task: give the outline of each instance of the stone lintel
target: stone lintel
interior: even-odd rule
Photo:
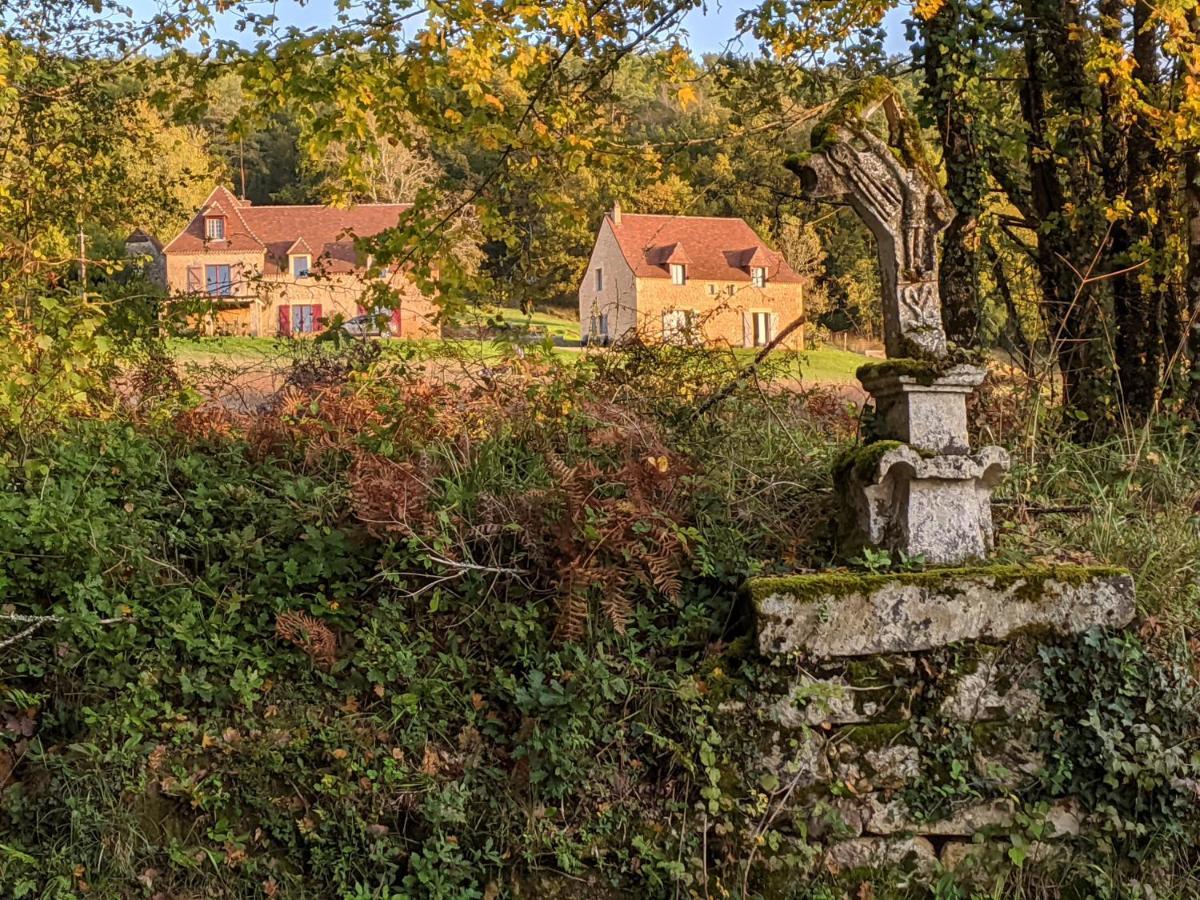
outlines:
[[[1121,627],[1134,618],[1134,583],[1128,572],[1111,568],[1075,566],[997,566],[991,567],[934,569],[922,572],[870,575],[835,573],[752,579],[748,587],[756,610],[759,651],[766,655],[798,653],[820,658],[849,657],[923,651],[966,640],[1002,640],[1028,629],[1066,635],[1082,632],[1094,626]]]

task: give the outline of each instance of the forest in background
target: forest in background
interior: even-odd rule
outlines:
[[[827,6],[765,3],[742,11],[736,27],[760,55],[693,57],[677,39],[691,2],[440,9],[382,0],[340,8],[327,27],[299,30],[251,4],[240,13],[242,43],[215,39],[213,10],[183,6],[141,20],[116,5],[46,0],[6,5],[0,117],[8,127],[0,155],[0,267],[24,301],[71,278],[80,228],[92,234],[88,253],[98,262],[111,256],[114,235],[136,224],[169,236],[214,181],[224,181],[259,203],[406,199],[418,207],[371,248],[379,259],[400,262],[428,285],[433,270],[445,304],[569,305],[599,218],[615,200],[634,211],[743,216],[817,284],[813,305],[830,325],[872,330],[878,293],[870,238],[847,212],[805,204],[782,162],[805,149],[810,125],[847,86],[879,73],[894,77],[919,113],[957,215],[946,235],[942,275],[948,332],[960,345],[1001,347],[1021,370],[1058,391],[1081,436],[1129,429],[1162,412],[1194,411],[1200,401],[1200,328],[1200,165],[1197,161],[1198,19],[1193,3],[923,0],[910,13],[911,56],[887,59],[878,22],[890,4],[851,0]]]

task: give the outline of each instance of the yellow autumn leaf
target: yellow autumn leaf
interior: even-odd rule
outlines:
[[[923,20],[928,20],[937,14],[944,5],[944,0],[918,0],[914,7],[914,12],[917,17]]]

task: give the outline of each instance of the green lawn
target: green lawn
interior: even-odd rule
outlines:
[[[823,348],[800,354],[799,364],[800,374],[804,379],[816,382],[839,383],[858,383],[854,373],[861,366],[870,361],[870,358],[859,354],[832,348]]]
[[[464,318],[468,323],[477,318],[481,323],[490,318],[498,318],[510,325],[544,330],[552,336],[558,336],[570,341],[579,341],[580,332],[578,320],[569,319],[550,312],[538,311],[528,314],[516,309],[493,307],[484,307],[471,310]]]
[[[242,336],[223,336],[219,337],[173,338],[168,341],[168,350],[181,362],[204,362],[217,359],[247,361],[277,357],[284,352],[284,344],[277,339]]]
[[[285,360],[288,356],[287,341],[274,338],[230,337],[172,339],[169,347],[179,361],[194,363],[220,362],[242,365]],[[855,370],[870,359],[862,355],[832,348],[823,348],[798,354],[780,351],[775,363],[786,362],[785,372],[812,383],[856,384]],[[415,351],[421,358],[462,357],[487,363],[499,358],[503,351],[499,342],[463,340],[424,340],[420,341],[384,341],[385,352],[389,355]],[[578,324],[545,313],[526,316],[515,310],[505,310],[503,318],[507,321],[545,328],[548,333],[572,342],[578,339]],[[555,347],[553,353],[561,358],[574,359],[580,351],[574,347]],[[757,351],[737,348],[734,352],[740,364],[749,364]]]

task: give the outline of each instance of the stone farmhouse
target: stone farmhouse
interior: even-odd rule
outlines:
[[[618,204],[603,219],[578,296],[582,336],[591,343],[607,343],[635,332],[652,339],[691,341],[716,346],[753,347],[765,345],[787,325],[803,315],[803,279],[740,218],[623,214]],[[789,348],[804,349],[804,326],[792,332],[784,342]]]
[[[349,318],[369,311],[371,287],[381,279],[401,297],[399,307],[391,312],[391,333],[398,337],[428,337],[440,334],[433,305],[401,271],[385,272],[377,278],[369,275],[370,261],[354,247],[353,237],[369,237],[395,225],[407,204],[365,204],[346,209],[312,205],[288,206],[256,206],[222,187],[215,188],[185,229],[164,247],[166,286],[172,295],[205,298],[213,305],[205,325],[213,333],[261,336],[298,335],[320,331],[335,313]]]

